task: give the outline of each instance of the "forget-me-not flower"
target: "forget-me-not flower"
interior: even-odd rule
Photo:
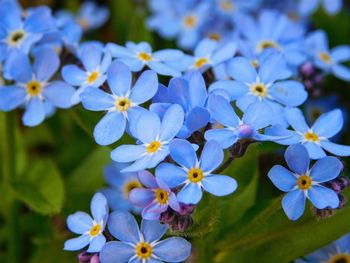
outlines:
[[[155,167],[160,162],[164,160],[169,153],[169,143],[172,141],[183,125],[184,115],[182,108],[178,105],[175,104],[167,109],[162,119],[154,112],[146,112],[141,114],[131,129],[130,129],[133,136],[138,139],[139,143],[138,145],[121,145],[111,152],[111,157],[114,161],[123,163],[128,162],[133,162],[131,165],[123,169],[122,172],[131,171],[137,171]]]
[[[291,171],[280,165],[276,165],[269,171],[268,175],[274,185],[282,191],[287,192],[282,201],[282,206],[289,219],[296,220],[304,213],[306,197],[308,198],[316,208],[323,209],[328,207],[335,208],[339,207],[339,199],[337,194],[333,190],[321,185],[323,183],[329,181],[337,177],[341,171],[343,167],[342,163],[335,157],[324,157],[316,162],[310,170],[309,167],[310,161],[308,152],[304,146],[296,144],[296,145],[289,146],[285,153],[285,159]]]
[[[138,175],[140,180],[145,187],[146,188],[136,188],[131,191],[129,196],[130,202],[135,205],[143,208],[142,213],[142,218],[148,220],[159,220],[161,214],[167,210],[169,206],[175,211],[180,211],[180,206],[176,196],[174,192],[160,179],[153,176],[150,172],[146,171],[140,171]]]
[[[84,212],[79,211],[67,217],[67,226],[71,232],[82,235],[79,237],[67,240],[64,245],[64,249],[71,251],[79,250],[89,245],[87,252],[92,253],[99,252],[106,242],[106,238],[103,234],[108,218],[108,207],[106,198],[100,193],[96,193],[93,197],[91,203],[91,211],[93,218],[88,214]]]
[[[141,231],[139,228],[136,220],[130,213],[122,212],[113,212],[110,216],[108,224],[108,230],[118,241],[107,242],[100,252],[100,260],[104,263],[114,263],[137,262],[147,263],[160,262],[183,262],[188,258],[191,253],[191,244],[183,238],[179,237],[172,237],[162,240],[161,239],[168,229],[168,225],[160,224],[160,222],[155,220],[142,220],[141,225]]]
[[[112,94],[106,92],[100,89],[89,87],[80,95],[83,106],[87,109],[95,111],[107,111],[107,113],[96,126],[94,130],[94,137],[97,143],[101,145],[107,145],[115,142],[124,134],[127,122],[134,122],[145,109],[141,108],[139,105],[151,99],[156,93],[158,86],[158,81],[157,74],[151,70],[144,71],[139,77],[132,88],[132,74],[128,67],[119,61],[114,61],[110,66],[107,72],[107,80]]]
[[[140,71],[146,66],[155,71],[159,74],[163,75],[172,76],[179,76],[182,74],[168,63],[175,61],[182,59],[184,55],[182,51],[174,49],[166,49],[153,52],[151,46],[146,42],[141,42],[137,44],[131,42],[127,42],[125,47],[112,43],[107,44],[106,48],[111,54],[114,57],[125,64],[133,71]]]
[[[343,4],[343,0],[299,0],[299,11],[301,15],[309,15],[316,11],[321,3],[326,12],[330,15],[334,15],[338,13],[341,9]]]
[[[219,143],[215,141],[208,141],[204,147],[199,160],[198,160],[195,149],[193,147],[188,141],[180,139],[175,139],[170,144],[170,155],[174,161],[180,165],[180,166],[168,163],[163,163],[156,168],[156,177],[160,179],[172,188],[182,186],[182,188],[177,195],[178,201],[187,204],[197,204],[201,199],[203,194],[202,189],[216,196],[224,196],[230,194],[236,190],[237,184],[235,180],[228,176],[224,175],[212,174],[215,170],[222,162],[224,158],[224,153]]]

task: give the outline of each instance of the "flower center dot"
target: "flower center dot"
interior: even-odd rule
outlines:
[[[227,0],[226,1],[222,1],[220,5],[221,9],[227,11],[232,11],[233,9],[233,3],[231,1]]]
[[[312,132],[308,132],[304,134],[304,137],[306,141],[314,142],[318,142],[319,140],[319,139],[318,135]]]
[[[197,168],[193,168],[189,170],[187,174],[188,178],[190,182],[195,183],[202,181],[204,174],[203,176],[203,171],[201,169]]]
[[[341,253],[343,254],[338,254],[333,256],[329,259],[329,263],[350,263],[350,255],[345,253]]]
[[[135,248],[135,252],[139,259],[145,260],[149,259],[152,255],[152,251],[153,251],[152,247],[149,243],[145,242],[139,242]]]
[[[155,193],[156,198],[159,204],[164,205],[168,203],[169,196],[168,192],[162,189],[157,189]]]
[[[183,20],[183,22],[185,26],[185,27],[190,28],[191,28],[195,27],[197,23],[197,19],[196,16],[192,15],[187,15]]]
[[[93,226],[90,230],[90,236],[95,236],[99,234],[101,230],[101,225],[99,224],[97,224]]]
[[[97,71],[94,71],[88,75],[87,82],[90,84],[94,83],[98,78],[100,75],[101,74]]]
[[[267,88],[264,84],[260,83],[255,83],[251,85],[250,89],[253,94],[257,96],[262,98],[266,97],[268,93],[268,89]]]
[[[208,38],[215,41],[220,41],[221,37],[219,33],[217,33],[213,32],[213,33],[208,34]]]
[[[261,52],[266,49],[269,48],[273,48],[277,49],[279,48],[278,44],[273,41],[269,40],[264,40],[259,43],[257,48],[259,52]]]
[[[194,67],[198,69],[199,68],[200,68],[209,62],[210,61],[206,58],[200,58],[196,60]]]
[[[161,144],[159,141],[154,141],[152,142],[148,145],[146,149],[148,153],[154,153],[160,148]]]
[[[138,54],[138,58],[143,61],[145,62],[149,62],[152,58],[151,54],[145,53],[146,52],[141,52]]]
[[[131,103],[129,99],[127,98],[122,98],[118,99],[115,103],[116,108],[120,111],[127,111],[131,105]]]
[[[325,52],[320,52],[318,55],[320,59],[326,63],[330,64],[332,61],[332,60],[329,54]]]
[[[299,177],[297,181],[297,186],[298,184],[299,189],[304,190],[306,190],[310,188],[312,183],[312,179],[308,176],[307,175],[303,175]]]
[[[41,93],[42,89],[42,88],[41,84],[37,81],[31,81],[27,83],[27,88],[26,86],[27,93],[31,96],[36,96]]]
[[[7,39],[7,43],[11,46],[18,46],[24,40],[26,36],[26,32],[23,30],[18,30],[10,33]]]

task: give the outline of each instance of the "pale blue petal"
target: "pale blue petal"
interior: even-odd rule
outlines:
[[[154,248],[154,254],[161,260],[167,262],[182,262],[184,261],[190,256],[191,252],[191,244],[183,238],[179,237],[172,237],[159,242]]]
[[[205,105],[207,98],[207,92],[205,82],[202,74],[198,71],[191,71],[184,76],[184,79],[188,81],[187,82],[189,90],[188,91],[189,97],[187,98],[189,101],[190,106],[193,108],[197,106],[201,107]]]
[[[162,163],[157,167],[155,172],[156,176],[156,177],[160,179],[170,187],[173,188],[178,186],[182,184],[186,181],[187,177],[187,175],[185,171],[181,168],[172,164],[166,163]]]
[[[347,67],[343,65],[339,64],[335,65],[334,65],[332,69],[335,76],[339,78],[349,82],[350,80],[350,68]]]
[[[342,4],[342,0],[323,0],[323,4],[326,11],[329,15],[334,15],[341,11],[343,3]]]
[[[181,76],[181,75],[180,71],[179,71],[173,67],[170,66],[162,62],[151,61],[148,63],[148,67],[156,72],[161,75],[177,77]]]
[[[272,109],[265,103],[261,102],[257,102],[250,105],[245,112],[243,116],[243,122],[244,124],[248,124],[253,126],[255,130],[259,130],[263,128],[265,128],[271,124]]]
[[[297,174],[301,175],[306,174],[306,173],[309,168],[310,162],[309,154],[306,148],[303,146],[299,144],[295,144],[288,147],[285,153],[285,159],[290,169]]]
[[[67,65],[62,68],[62,76],[65,82],[66,82],[71,85],[75,86],[79,86],[83,84],[87,79],[87,75],[85,72],[75,65]]]
[[[103,111],[107,110],[111,108],[115,105],[115,99],[109,94],[100,89],[89,87],[88,87],[80,94],[81,101],[84,107],[85,108],[89,110],[96,111]]]
[[[343,168],[343,165],[340,160],[334,157],[330,157],[328,156],[318,160],[313,166],[311,170],[311,176],[313,180],[319,183],[321,183],[329,181],[335,178],[339,175]]]
[[[155,199],[155,195],[154,192],[148,189],[142,188],[136,188],[132,190],[131,190],[129,194],[129,201],[133,204],[140,207],[144,207],[150,204]]]
[[[257,74],[256,70],[252,65],[251,61],[248,59],[241,57],[237,57],[228,62],[227,70],[231,77],[238,81],[246,83],[252,83],[256,81]]]
[[[96,193],[93,197],[91,203],[90,209],[94,219],[97,223],[99,223],[103,220],[105,224],[106,222],[106,218],[108,215],[108,209],[107,200],[104,195],[100,193]]]
[[[303,15],[309,15],[314,12],[315,12],[319,4],[319,1],[321,0],[301,0],[299,4],[299,12]]]
[[[274,165],[270,171],[269,170],[268,176],[275,186],[282,191],[287,192],[289,191],[296,185],[297,181],[296,177],[288,170],[282,166],[280,165]]]
[[[140,171],[137,173],[138,175],[139,180],[142,184],[143,185],[148,188],[157,188],[158,186],[157,182],[154,176],[149,171],[145,170],[146,171]]]
[[[9,56],[7,58],[4,67],[3,72],[8,74],[10,79],[12,79],[18,82],[25,83],[31,80],[32,78],[32,69],[29,58],[27,55],[19,51],[15,52],[11,52]]]
[[[344,157],[349,156],[350,156],[350,146],[342,145],[333,143],[329,141],[321,141],[320,143],[323,148],[327,151],[335,155]]]
[[[158,80],[157,75],[154,71],[150,70],[144,71],[137,80],[134,86],[131,90],[130,99],[133,103],[140,104],[145,102],[152,98],[156,93],[158,88]]]
[[[136,121],[135,126],[135,130],[136,134],[134,136],[138,139],[143,143],[150,143],[154,141],[155,141],[161,130],[161,123],[159,117],[156,113],[150,112],[146,112],[148,113],[141,114],[140,116]]]
[[[212,60],[214,64],[218,64],[223,62],[226,61],[234,56],[236,52],[237,48],[237,44],[232,42],[230,42],[220,47],[216,50],[214,52],[212,56]]]
[[[335,135],[342,129],[343,125],[343,117],[342,112],[339,108],[334,110],[323,114],[316,120],[312,127],[312,131],[318,135],[318,136],[323,137],[329,138],[334,136]]]
[[[45,82],[49,80],[55,73],[58,69],[60,65],[60,60],[57,54],[52,48],[44,47],[45,48],[40,48],[34,55],[34,60],[33,71],[35,75],[37,80]]]
[[[254,95],[244,95],[240,97],[239,97],[236,102],[237,107],[242,111],[245,112],[250,105],[254,103],[259,101],[258,97]]]
[[[32,97],[27,103],[25,112],[22,118],[23,124],[27,126],[35,126],[41,123],[45,118],[45,106],[43,101],[37,97]]]
[[[215,141],[209,141],[204,145],[203,152],[202,150],[200,161],[199,159],[200,164],[200,168],[205,172],[210,172],[216,169],[222,162],[224,158],[224,153],[220,145],[220,144]]]
[[[309,129],[304,116],[301,110],[297,108],[286,108],[285,111],[285,115],[288,122],[293,128],[294,130],[302,133],[306,133]]]
[[[141,225],[141,231],[144,237],[146,242],[152,243],[152,242],[160,240],[168,230],[168,225],[164,224],[162,224],[157,220],[158,221],[150,220],[142,220]]]
[[[99,122],[95,127],[94,129],[94,133],[93,134],[96,141],[99,145],[108,145],[113,143],[120,139],[124,133],[126,125],[126,120],[123,114],[117,111],[113,112],[111,112],[106,114]]]
[[[205,132],[205,138],[207,141],[214,140],[220,143],[221,147],[225,149],[229,147],[234,144],[237,140],[238,138],[236,134],[236,133],[231,130],[227,129],[213,129]]]
[[[274,99],[283,104],[289,107],[293,107],[301,105],[307,98],[308,94],[305,90],[304,86],[300,83],[299,82],[290,80],[291,81],[284,81],[278,82],[272,85],[269,90]]]
[[[129,242],[133,244],[137,244],[138,243],[140,239],[141,234],[140,236],[139,228],[137,222],[134,217],[128,212],[118,212],[116,211],[111,213],[108,222],[108,228],[110,233],[116,238],[121,241],[125,242]]]
[[[69,85],[62,81],[55,81],[53,82],[52,82],[47,86],[43,89],[43,94],[47,100],[48,99],[55,107],[61,108],[65,108],[63,109],[69,108],[73,105],[71,101],[72,97],[76,91],[73,87]]]
[[[174,138],[175,136],[180,130],[183,124],[184,118],[184,114],[183,110],[180,106],[175,104],[168,108],[163,117],[160,132],[160,140],[164,141],[168,141]]]
[[[157,152],[152,155],[147,166],[147,168],[153,168],[155,167],[166,158],[169,154],[168,146],[162,147],[162,148],[157,151]]]
[[[106,263],[122,263],[129,262],[129,261],[135,254],[135,250],[131,245],[118,241],[110,241],[112,242],[107,242],[103,247],[99,255],[101,262]]]
[[[224,98],[222,96],[218,96],[213,94],[214,95],[210,95],[208,102],[209,111],[210,111],[212,118],[213,118],[219,123],[226,126],[230,127],[234,127],[238,126],[239,122],[239,119],[229,102]]]
[[[0,88],[0,110],[5,111],[10,111],[16,108],[25,102],[26,96],[27,94],[24,88],[15,86],[8,86]]]
[[[129,162],[134,161],[140,158],[146,151],[145,147],[141,145],[121,145],[111,152],[111,156],[112,160],[123,163],[125,162]]]
[[[177,60],[181,59],[184,55],[185,54],[181,51],[176,49],[162,49],[164,50],[160,50],[153,53],[153,57],[162,61],[168,61]]]
[[[325,157],[326,155],[326,154],[321,147],[321,146],[312,142],[307,142],[303,144],[306,148],[308,151],[310,158],[316,160],[314,159],[319,159]]]
[[[297,190],[293,190],[285,195],[282,201],[282,205],[284,212],[285,212],[289,219],[294,221],[301,217],[305,209],[305,196],[303,191]]]
[[[89,244],[90,240],[90,236],[88,235],[82,235],[82,236],[75,238],[67,240],[64,244],[64,250],[70,251],[74,251],[79,250],[83,248]]]
[[[338,46],[332,49],[330,53],[331,53],[331,55],[332,59],[338,62],[345,62],[349,60],[350,60],[350,46],[346,45],[341,45],[343,46]]]
[[[147,168],[154,168],[152,167],[148,167],[150,166],[149,164],[152,157],[152,155],[147,154],[145,155],[144,155],[138,159],[133,163],[127,167],[122,170],[123,174],[125,172],[135,172],[146,169]]]
[[[93,253],[100,252],[102,248],[105,244],[106,242],[106,237],[105,239],[104,235],[100,234],[92,239],[89,246],[87,250],[88,253]]]
[[[286,129],[279,125],[275,125],[277,126],[268,127],[270,128],[265,129],[265,135],[271,136],[275,136],[276,138],[275,142],[284,145],[290,145],[300,143],[302,140],[302,136],[297,133],[293,131]],[[282,136],[282,140],[281,138]]]
[[[237,188],[237,184],[236,180],[228,176],[222,175],[208,175],[203,178],[202,183],[204,190],[216,196],[223,196],[228,195],[234,192]]]
[[[200,107],[195,107],[189,112],[186,118],[186,125],[188,129],[191,134],[195,131],[196,131],[207,125],[207,124],[210,120],[210,114],[207,109]]]
[[[196,204],[201,200],[202,196],[202,191],[201,187],[197,184],[193,183],[188,183],[190,184],[185,185],[177,195],[178,201],[183,203],[186,204]]]
[[[125,96],[131,87],[132,75],[130,69],[124,64],[120,62],[115,60],[110,66],[107,72],[107,81],[112,92],[114,94],[118,96]]]
[[[175,139],[169,144],[170,155],[175,162],[189,169],[195,167],[197,160],[197,158],[196,153],[191,144],[186,140],[179,139]]]
[[[319,209],[323,209],[327,207],[336,208],[339,206],[339,198],[337,194],[332,190],[323,186],[319,185],[313,185],[308,191],[308,197],[314,206]]]
[[[213,92],[217,90],[224,90],[229,94],[230,98],[231,101],[236,99],[240,97],[248,92],[248,86],[243,83],[238,81],[227,80],[223,80],[221,81],[217,81],[210,85],[209,88],[209,92]]]
[[[87,213],[78,211],[78,212],[68,216],[67,221],[67,223],[68,229],[74,233],[79,234],[83,234],[88,231],[90,230],[90,229],[93,225],[93,221],[91,217]]]
[[[265,60],[261,64],[259,68],[259,73],[260,81],[263,83],[272,83],[276,81],[276,80],[280,80],[289,78],[292,74],[292,72],[287,69],[287,66],[282,54],[277,53],[273,53]]]
[[[101,62],[102,52],[100,49],[92,45],[91,45],[84,47],[82,51],[81,58],[82,63],[87,71],[91,72],[96,70]]]
[[[106,46],[106,50],[108,50],[111,54],[112,56],[117,58],[132,57],[134,56],[134,53],[128,49],[122,46],[114,44],[115,43],[108,43]]]
[[[218,44],[216,41],[209,39],[202,39],[204,40],[200,41],[194,51],[194,55],[199,58],[206,57],[210,56],[215,49],[216,47],[217,49]]]

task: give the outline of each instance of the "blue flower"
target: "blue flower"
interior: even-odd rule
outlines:
[[[64,80],[68,83],[73,86],[78,86],[78,89],[72,98],[72,103],[75,104],[79,103],[81,101],[80,94],[88,87],[98,88],[105,82],[106,78],[106,72],[111,62],[111,55],[107,52],[105,52],[99,48],[94,45],[88,45],[83,48],[80,52],[80,59],[82,63],[84,68],[82,69],[75,65],[67,65],[62,68],[62,76]]]
[[[139,171],[148,168],[153,168],[160,162],[164,160],[169,153],[169,144],[179,131],[183,124],[184,116],[183,110],[180,106],[175,104],[167,109],[161,121],[158,115],[152,112],[146,112],[141,114],[130,129],[133,136],[139,140],[140,144],[136,145],[121,145],[111,152],[111,157],[114,161],[123,163],[128,162],[135,162],[121,171],[123,172]]]
[[[182,186],[182,188],[177,195],[178,201],[187,204],[196,204],[202,199],[202,189],[216,196],[224,196],[230,194],[236,190],[237,184],[235,180],[229,176],[213,174],[213,172],[222,162],[224,158],[224,154],[220,144],[214,141],[207,142],[204,147],[199,160],[197,158],[196,153],[193,147],[188,141],[180,139],[175,139],[170,145],[170,155],[174,161],[181,166],[177,166],[169,163],[163,163],[156,168],[156,177],[160,179],[172,188]]]
[[[87,31],[99,28],[100,27],[106,22],[109,17],[109,9],[106,7],[98,7],[94,1],[85,1],[80,7],[79,12],[76,17],[77,22],[78,22],[84,31]]]
[[[187,138],[194,132],[205,126],[210,121],[210,115],[206,107],[207,95],[208,97],[204,79],[201,73],[197,71],[186,73],[182,78],[173,78],[170,80],[168,88],[162,85],[159,85],[158,91],[153,100],[154,103],[150,106],[151,111],[157,112],[159,116],[163,116],[167,108],[174,104],[180,105],[185,113],[185,119],[181,129],[177,136],[181,138]]]
[[[91,203],[91,211],[93,218],[92,219],[87,213],[79,211],[67,217],[67,222],[68,228],[74,233],[82,235],[79,237],[67,240],[64,245],[64,249],[71,251],[79,250],[89,245],[87,252],[92,253],[99,252],[106,242],[106,238],[104,237],[103,232],[107,223],[108,217],[108,207],[106,198],[100,193],[96,193],[93,197]]]
[[[335,157],[324,157],[316,162],[310,170],[309,168],[310,160],[306,148],[301,145],[293,145],[288,147],[285,153],[285,159],[292,172],[285,168],[279,165],[276,165],[269,171],[268,176],[276,187],[282,191],[287,192],[282,201],[282,206],[289,219],[296,220],[304,213],[306,197],[308,198],[316,208],[323,209],[328,207],[335,208],[339,207],[339,199],[337,194],[332,190],[321,185],[337,177],[341,171],[343,167],[342,163]]]
[[[166,49],[154,52],[152,52],[151,46],[146,42],[141,42],[138,44],[131,42],[127,42],[125,47],[112,43],[107,44],[107,48],[113,57],[117,58],[117,59],[125,64],[133,71],[140,71],[146,66],[155,71],[159,74],[163,75],[172,76],[179,76],[182,74],[168,63],[179,60],[184,56],[183,52],[179,50],[173,49]]]
[[[259,130],[265,128],[270,125],[271,121],[270,111],[267,105],[262,103],[255,103],[249,106],[244,114],[242,120],[238,117],[228,101],[224,97],[215,95],[214,94],[209,97],[208,106],[212,117],[219,125],[223,125],[223,127],[206,131],[205,138],[207,141],[214,140],[220,143],[223,148],[228,148],[240,139],[265,140],[274,140],[274,136],[268,136],[260,134]]]
[[[308,151],[311,159],[318,159],[326,156],[325,150],[335,155],[342,156],[350,156],[350,146],[341,145],[333,143],[328,140],[336,135],[341,130],[343,123],[342,111],[338,109],[322,114],[316,121],[311,128],[308,126],[302,113],[298,108],[285,108],[285,115],[288,122],[292,127],[294,131],[289,130],[278,126],[271,127],[266,130],[266,134],[276,136],[285,136],[289,138],[276,140],[276,142],[284,145],[303,144]]]
[[[307,99],[307,93],[301,83],[291,80],[284,80],[291,76],[291,72],[286,67],[285,61],[280,54],[270,53],[272,54],[261,62],[259,68],[255,68],[249,59],[242,57],[238,57],[231,60],[228,64],[228,72],[234,80],[219,81],[215,82],[209,87],[210,93],[219,90],[225,90],[230,96],[230,100],[237,100],[236,104],[242,111],[246,111],[249,105],[258,102],[266,103],[271,108],[271,117],[273,114],[273,124],[280,124],[286,126],[286,122],[284,118],[282,105],[291,107],[300,105]]]
[[[49,81],[58,69],[60,64],[60,61],[55,51],[49,48],[43,48],[34,53],[34,64],[31,66],[28,56],[23,54],[19,54],[8,61],[10,68],[10,73],[16,82],[15,84],[0,89],[0,110],[6,111],[10,111],[20,106],[25,105],[25,112],[22,119],[25,126],[35,126],[39,124],[44,120],[46,115],[52,112],[54,107],[63,108],[67,108],[71,107],[71,98],[76,90],[62,81]]]
[[[15,3],[8,1],[0,2],[0,53],[5,55],[6,58],[14,51],[19,51],[23,53],[28,54],[32,46],[43,37],[44,33],[48,32],[54,28],[54,21],[51,14],[51,10],[47,7],[40,7],[32,9],[28,12],[28,16],[23,18],[21,11]]]
[[[341,262],[348,262],[350,259],[350,234],[348,233],[332,243],[308,255],[304,256],[304,260],[300,259],[295,261],[295,263],[320,262],[330,262],[334,263]]]
[[[143,208],[142,213],[143,219],[150,220],[159,220],[161,213],[166,212],[169,206],[175,211],[180,211],[180,205],[175,194],[171,190],[164,182],[158,178],[155,178],[149,171],[139,172],[139,178],[142,183],[147,188],[136,188],[131,191],[129,196],[130,202],[135,205]]]
[[[343,0],[300,0],[299,6],[299,10],[300,14],[305,15],[309,15],[316,11],[320,4],[322,4],[326,12],[330,15],[334,15],[338,13],[341,9],[343,4]]]
[[[173,237],[162,240],[160,240],[168,229],[167,225],[161,224],[157,221],[142,220],[141,225],[141,232],[135,219],[130,213],[122,212],[113,212],[110,216],[108,224],[108,229],[111,234],[120,241],[112,241],[105,244],[100,253],[100,260],[104,263],[114,263],[137,262],[149,263],[156,262],[183,262],[188,258],[191,252],[191,244],[183,238],[179,237]]]
[[[341,63],[346,62],[350,60],[350,46],[346,45],[336,47],[330,50],[329,48],[327,35],[323,30],[318,30],[309,34],[307,41],[307,51],[313,62],[317,67],[327,74],[332,73],[337,77],[346,81],[350,81],[350,69]]]
[[[295,66],[300,65],[305,59],[303,47],[304,28],[300,24],[296,23],[287,17],[286,15],[275,10],[263,10],[255,20],[253,16],[247,15],[241,15],[236,17],[235,20],[236,25],[242,37],[240,45],[246,45],[253,53],[258,54],[267,49],[273,49],[284,55],[288,64]]]
[[[177,68],[181,71],[198,70],[203,72],[211,67],[217,66],[219,64],[224,62],[233,57],[236,52],[237,48],[236,44],[232,42],[227,43],[223,43],[208,39],[203,39],[196,47],[194,51],[194,56],[186,55],[182,60],[174,62],[170,64]]]
[[[138,79],[132,88],[132,76],[131,72],[127,66],[120,62],[114,61],[110,66],[107,73],[107,80],[112,94],[106,92],[100,89],[89,87],[80,95],[83,106],[87,109],[95,111],[107,111],[107,113],[96,126],[94,130],[94,137],[97,143],[101,145],[108,145],[117,141],[125,132],[127,121],[131,125],[145,109],[141,108],[139,105],[147,101],[153,97],[157,90],[158,84],[157,74],[153,71],[149,70],[143,72]]]
[[[105,180],[109,185],[111,187],[105,187],[99,191],[106,197],[109,206],[111,210],[126,211],[132,211],[138,213],[140,212],[140,209],[134,206],[129,200],[129,193],[135,188],[142,188],[143,186],[138,177],[138,172],[123,173],[119,172],[129,164],[124,164],[113,162],[104,168],[104,176]]]

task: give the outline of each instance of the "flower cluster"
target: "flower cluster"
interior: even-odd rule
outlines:
[[[340,46],[329,49],[326,32],[318,31],[309,32],[307,16],[322,2],[329,13],[334,14],[340,9],[341,1],[300,1],[286,9],[299,16],[296,22],[286,15],[287,11],[262,9],[264,1],[248,0],[168,1],[149,1],[152,14],[148,19],[148,26],[166,38],[177,39],[178,45],[186,50],[172,49],[153,50],[148,42],[135,43],[130,41],[123,45],[119,43],[79,42],[83,33],[101,26],[108,17],[108,10],[90,3],[84,4],[77,16],[63,11],[53,15],[48,7],[40,7],[24,10],[12,1],[0,1],[0,60],[4,85],[0,87],[0,111],[8,111],[24,107],[23,124],[27,126],[38,126],[58,108],[67,109],[79,104],[86,110],[104,112],[94,129],[93,136],[98,145],[114,147],[109,156],[114,161],[105,168],[105,179],[109,185],[95,194],[91,202],[92,217],[84,212],[77,212],[66,219],[69,230],[81,236],[65,241],[64,250],[81,250],[88,246],[86,252],[96,255],[102,263],[117,262],[182,262],[191,255],[191,245],[185,238],[171,237],[161,240],[165,233],[173,234],[174,222],[184,222],[176,228],[184,231],[190,228],[195,209],[206,193],[219,197],[233,194],[240,185],[226,169],[235,158],[241,157],[252,143],[272,142],[289,146],[284,155],[289,169],[277,164],[269,171],[268,176],[277,188],[286,193],[282,201],[282,207],[290,220],[297,220],[304,212],[307,198],[317,210],[342,208],[340,193],[349,183],[339,176],[344,166],[337,157],[350,156],[350,146],[334,143],[332,138],[341,131],[344,122],[342,110],[332,108],[318,115],[312,126],[308,125],[300,108],[307,100],[314,86],[303,84],[308,67],[319,70],[322,78],[329,74],[350,82],[350,70],[343,63],[350,59],[350,46]],[[141,229],[131,213],[142,216]],[[131,138],[127,145],[123,139],[126,135]],[[310,169],[310,159],[316,161]]]

